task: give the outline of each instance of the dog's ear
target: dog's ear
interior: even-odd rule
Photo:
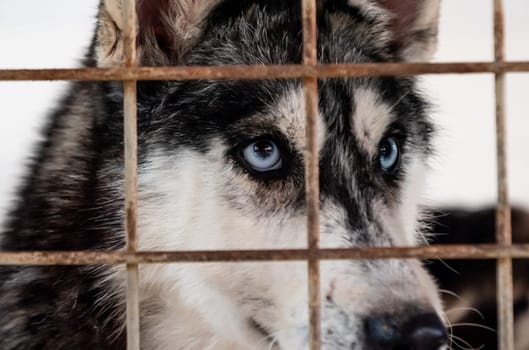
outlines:
[[[403,58],[409,61],[425,61],[431,59],[435,51],[437,45],[438,23],[439,16],[440,0],[373,0],[380,6],[387,10],[390,16],[391,27],[394,39],[400,50]]]
[[[138,21],[137,26],[137,53],[139,63],[144,66],[167,65],[176,64],[183,53],[193,45],[201,33],[201,29],[204,19],[219,0],[135,0]],[[123,64],[123,29],[122,8],[123,0],[101,0],[98,18],[98,26],[96,40],[96,53],[97,63],[99,67],[119,66]]]

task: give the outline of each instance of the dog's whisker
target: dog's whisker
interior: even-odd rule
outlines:
[[[397,105],[405,98],[411,93],[411,90],[407,90],[407,91],[400,95],[398,99],[388,108],[391,113]]]
[[[462,311],[470,311],[475,313],[483,320],[485,319],[484,315],[476,308],[472,307],[455,307],[447,310],[445,310],[445,313],[450,313]]]
[[[442,317],[445,321],[447,326],[448,334],[449,345],[449,349],[452,349],[453,339],[453,331],[451,323],[445,311],[442,314]]]
[[[444,294],[450,295],[456,298],[461,301],[466,301],[463,298],[456,293],[452,291],[445,289],[439,289],[439,293]]]
[[[447,268],[451,271],[460,276],[461,274],[460,272],[456,270],[452,267],[444,260],[440,258],[436,260],[438,260],[441,263]]]
[[[278,339],[274,337],[268,348],[268,350],[272,350],[276,347],[275,346],[279,344]]]
[[[484,329],[492,332],[494,333],[498,332],[496,330],[490,327],[476,323],[466,322],[460,322],[462,323],[458,323],[452,324],[452,327],[472,327]]]
[[[462,350],[479,350],[483,349],[484,345],[482,345],[476,348],[460,337],[453,335],[451,337],[451,341]]]
[[[277,344],[278,346],[279,344],[278,334],[282,331],[278,331],[268,334],[259,340],[264,343],[267,344],[267,350],[273,350]]]

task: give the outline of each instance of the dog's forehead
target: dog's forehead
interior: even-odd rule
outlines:
[[[195,65],[266,64],[297,64],[302,62],[302,36],[301,10],[299,2],[291,0],[283,1],[255,0],[251,1],[224,1],[207,17],[204,32],[197,44],[184,59],[184,64]],[[318,60],[324,63],[381,61],[395,58],[389,39],[390,35],[384,21],[379,17],[366,18],[364,13],[346,1],[323,1],[318,11]]]
[[[215,134],[235,139],[240,132],[248,137],[266,134],[271,130],[281,132],[297,149],[302,150],[305,143],[305,124],[304,99],[301,80],[237,80],[235,81],[192,81],[181,83],[174,83],[169,94],[163,98],[164,102],[157,118],[163,119],[167,123],[158,123],[161,132],[169,136],[183,132],[187,135],[196,135],[195,140],[206,139]],[[408,78],[390,77],[388,78],[367,78],[323,79],[319,81],[319,110],[320,148],[328,142],[339,148],[355,149],[366,155],[373,156],[377,151],[377,146],[383,136],[390,132],[390,126],[397,124],[414,142],[418,149],[428,147],[430,139],[431,125],[426,113],[427,106],[416,89],[414,81]]]
[[[349,146],[358,149],[365,154],[374,155],[377,151],[377,145],[385,134],[392,123],[399,120],[399,114],[392,108],[406,95],[395,96],[395,102],[388,101],[374,84],[356,84],[352,81],[342,80],[342,90],[335,81],[320,82],[320,111],[317,119],[318,141],[321,150],[329,138],[335,139],[344,137],[352,143],[345,142],[344,147]],[[285,91],[267,107],[265,113],[253,117],[249,120],[265,120],[271,127],[278,128],[299,150],[303,149],[306,142],[305,127],[305,100],[301,86],[295,85]],[[405,125],[405,120],[400,124]]]
[[[204,81],[177,83],[161,92],[170,91],[164,98],[163,106],[166,110],[161,115],[169,118],[171,123],[182,123],[193,122],[198,127],[203,127],[203,134],[233,128],[237,130],[254,126],[263,128],[276,127],[293,141],[300,145],[305,143],[301,131],[304,127],[304,107],[305,103],[301,80],[258,80],[244,81],[235,81]],[[324,79],[319,81],[319,123],[328,133],[349,134],[358,140],[358,145],[368,151],[372,151],[372,142],[378,142],[391,122],[398,121],[404,127],[424,117],[422,100],[412,101],[419,98],[412,82],[405,80],[401,82],[399,78],[388,78],[383,81],[377,78],[365,79],[347,78],[349,79]],[[174,110],[177,114],[168,114]]]

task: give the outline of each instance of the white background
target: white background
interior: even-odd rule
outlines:
[[[437,153],[429,179],[425,202],[434,205],[446,204],[476,206],[493,203],[496,199],[495,145],[493,79],[491,75],[429,76],[422,78],[425,90],[435,104],[434,118],[440,126]],[[75,67],[89,42],[94,25],[97,0],[0,0],[0,68],[42,68]],[[19,183],[23,169],[44,119],[65,87],[65,82],[0,82],[0,222],[4,214],[15,186]],[[492,28],[492,0],[443,0],[439,49],[435,61],[487,61],[493,59]],[[507,79],[509,174],[511,196],[514,202],[529,207],[529,74],[510,74]],[[507,58],[513,60],[529,60],[529,0],[506,0],[507,26]]]

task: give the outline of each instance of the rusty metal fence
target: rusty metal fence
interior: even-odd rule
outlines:
[[[310,333],[310,349],[320,349],[320,290],[319,261],[327,259],[441,258],[448,259],[497,259],[498,345],[501,350],[514,350],[512,258],[529,258],[529,244],[512,245],[506,159],[505,73],[510,72],[529,72],[529,61],[509,62],[504,61],[504,19],[503,0],[494,0],[494,62],[426,63],[317,64],[316,0],[302,0],[303,42],[303,65],[243,66],[195,67],[137,67],[136,52],[136,13],[134,0],[125,0],[123,9],[125,60],[125,67],[102,69],[96,68],[72,69],[0,70],[0,81],[31,80],[74,80],[91,81],[116,80],[124,82],[125,196],[127,244],[125,251],[107,252],[86,251],[64,252],[0,252],[0,265],[69,265],[124,264],[127,269],[127,350],[140,350],[139,274],[137,265],[149,263],[304,260],[308,262]],[[384,247],[319,249],[319,183],[316,121],[318,106],[317,79],[336,77],[383,76],[438,74],[490,73],[495,74],[497,166],[498,197],[496,221],[497,244],[408,247]],[[307,143],[305,153],[308,249],[268,250],[183,251],[156,252],[138,251],[136,226],[137,208],[137,132],[136,85],[138,80],[244,79],[271,79],[302,78],[304,87]]]

